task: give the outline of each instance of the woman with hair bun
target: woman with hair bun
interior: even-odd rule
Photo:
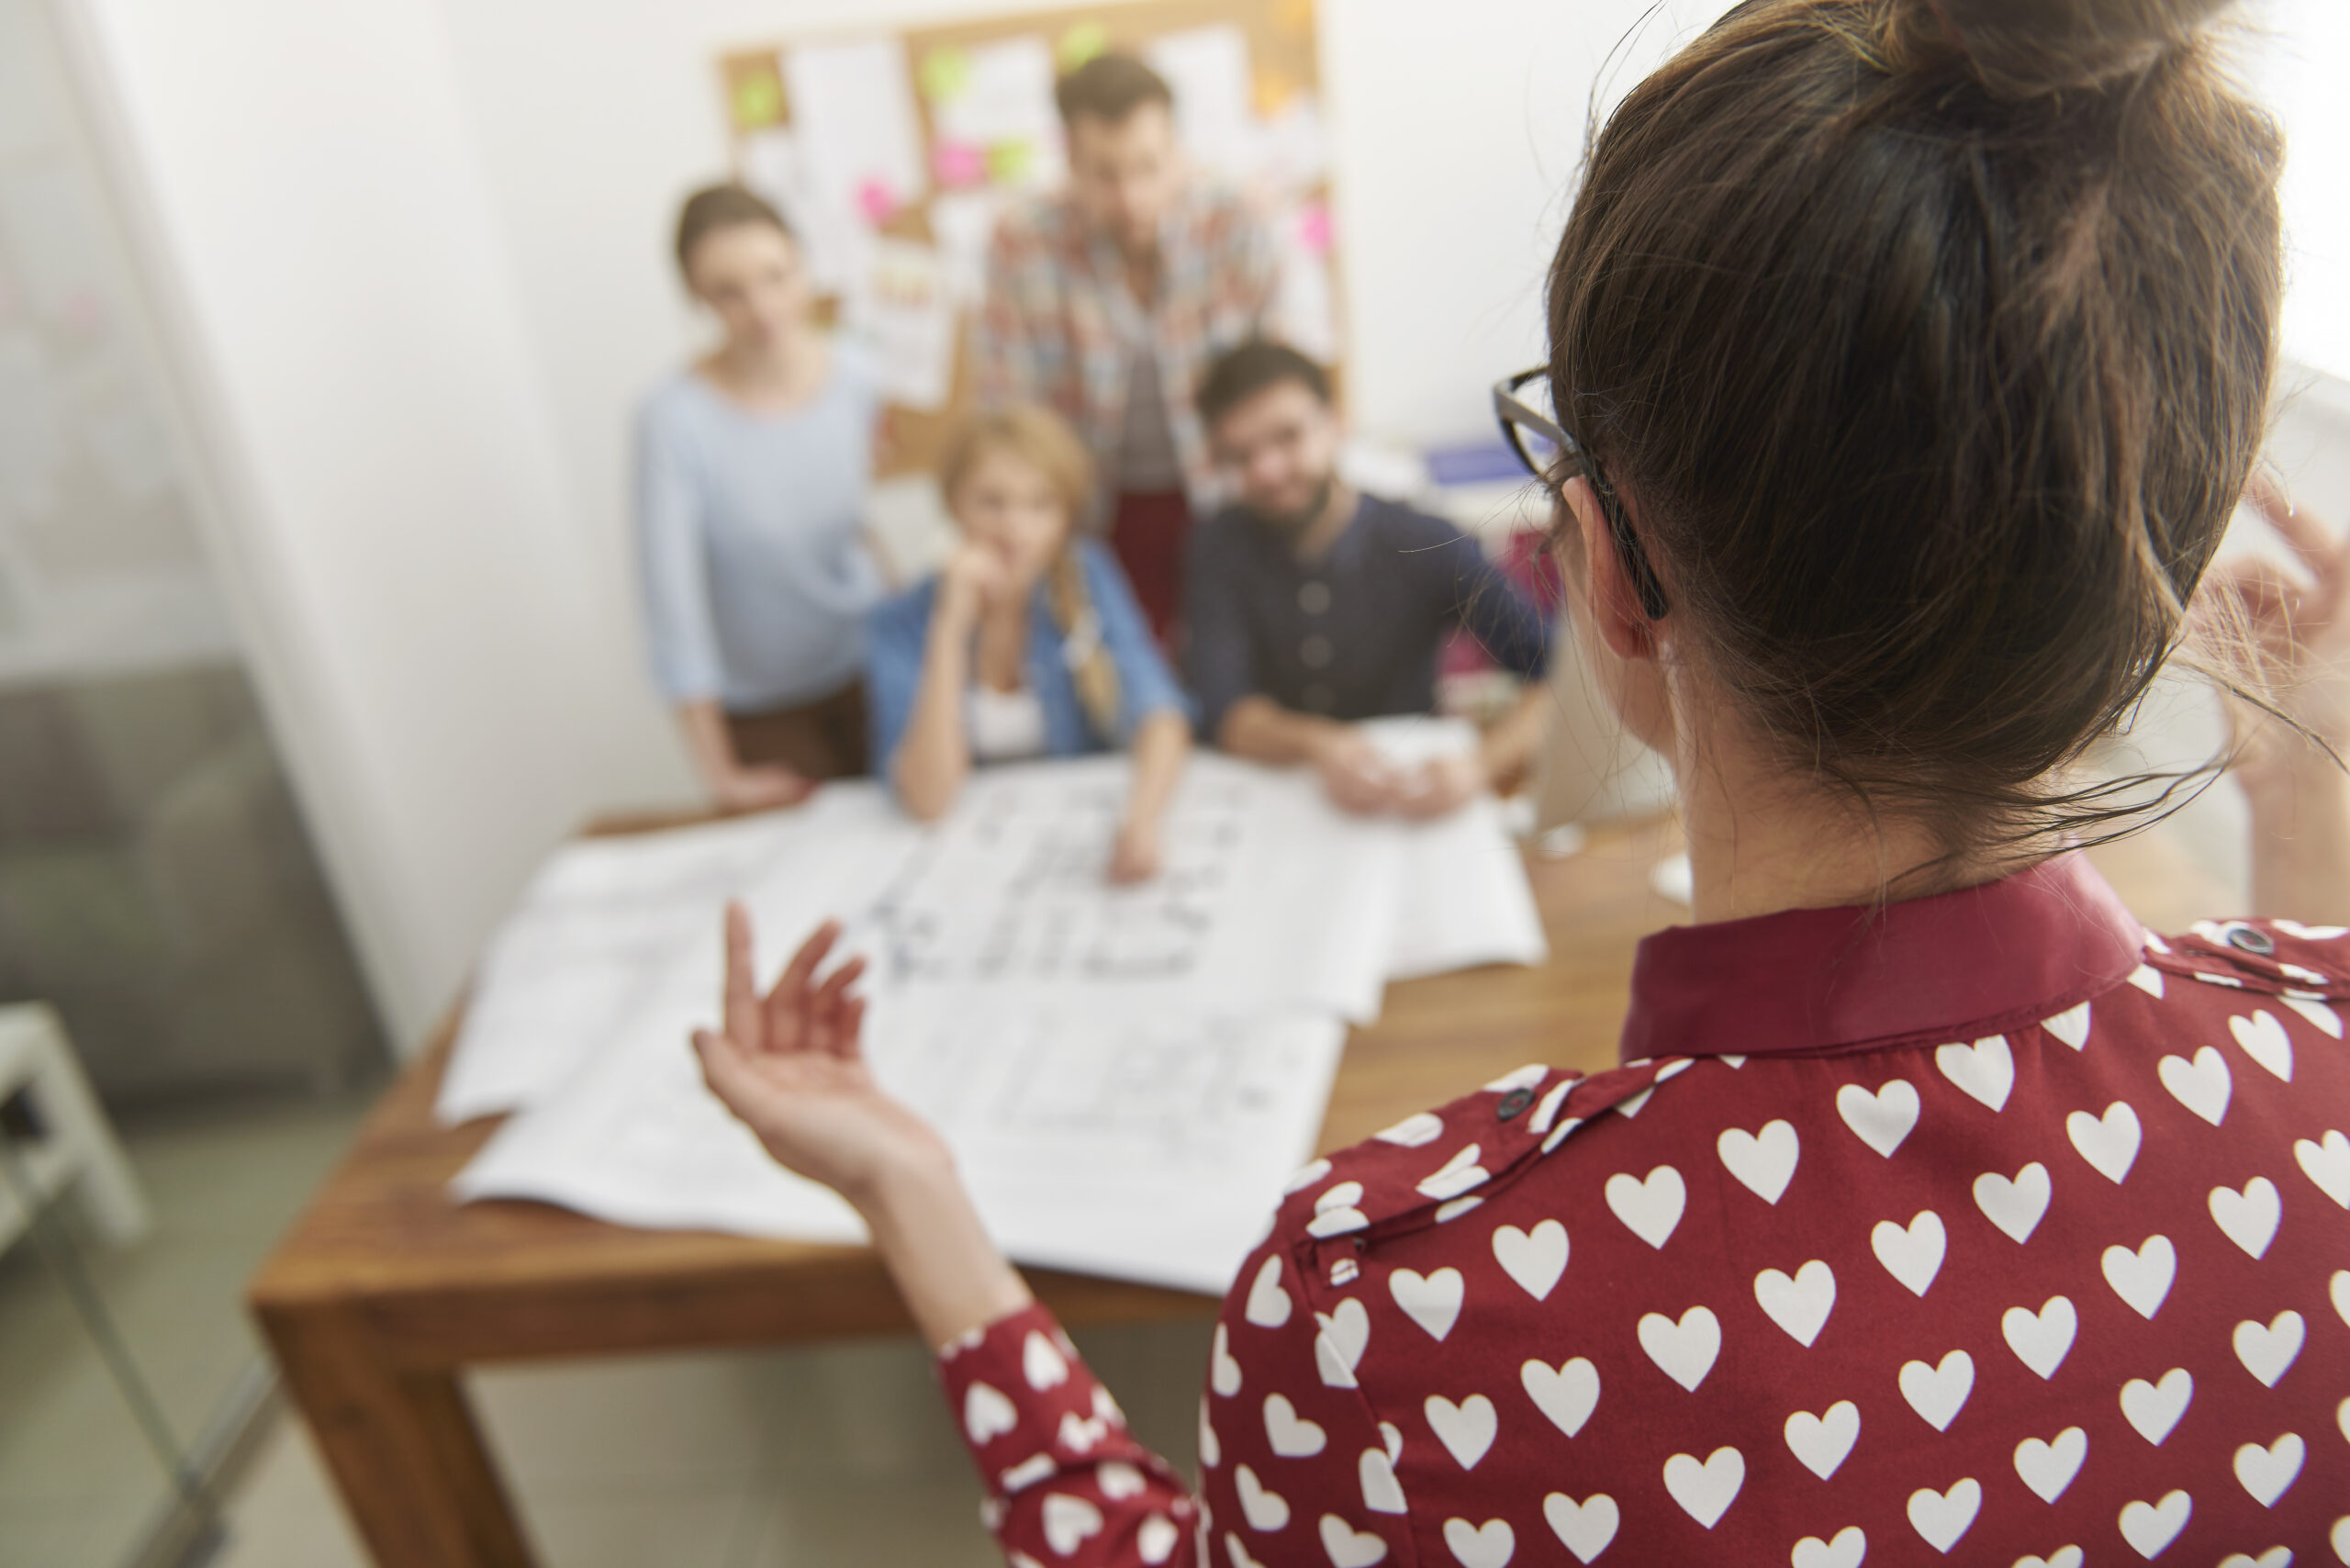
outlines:
[[[759,1005],[737,913],[724,1030],[697,1036],[706,1078],[779,1160],[847,1194],[907,1296],[990,1491],[985,1514],[1013,1563],[1440,1564],[2350,1563],[2350,563],[2341,543],[2266,487],[2252,489],[2302,569],[2210,572],[2265,434],[2279,310],[2278,135],[2221,67],[2212,0],[1748,0],[1630,93],[1598,133],[1549,280],[1550,364],[1497,392],[1512,430],[1542,439],[1575,629],[1628,728],[1674,763],[1695,877],[1695,921],[1642,943],[1617,1069],[1588,1077],[1533,1065],[1302,1171],[1223,1309],[1202,1405],[1200,1495],[1144,1449],[979,1226],[939,1140],[865,1076],[845,976],[820,982],[822,933]],[[2252,803],[2255,918],[2150,934],[2077,853],[2145,801],[2076,771],[2168,665],[2213,670],[2248,719],[2232,751]]]
[[[864,772],[867,750],[864,699],[859,685],[862,619],[884,586],[864,539],[864,509],[881,408],[876,370],[862,353],[821,330],[800,247],[781,214],[755,193],[732,184],[697,191],[681,208],[673,252],[687,290],[718,321],[722,341],[709,354],[666,380],[645,399],[637,420],[634,509],[640,585],[654,678],[677,711],[693,762],[712,801],[723,810],[752,810],[796,803],[821,780]]]

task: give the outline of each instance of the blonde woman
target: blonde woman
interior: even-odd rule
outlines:
[[[946,812],[975,764],[1127,748],[1134,756],[1133,783],[1108,863],[1112,880],[1135,881],[1155,875],[1161,861],[1161,823],[1190,745],[1190,711],[1113,558],[1072,529],[1094,483],[1091,460],[1073,431],[1044,409],[1014,405],[977,416],[956,432],[941,460],[940,485],[962,539],[943,572],[878,606],[868,622],[867,667],[875,764],[912,815],[928,821]]]

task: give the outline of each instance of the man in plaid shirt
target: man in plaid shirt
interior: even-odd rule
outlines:
[[[1056,92],[1067,131],[1071,176],[1068,189],[1006,215],[994,233],[975,344],[980,402],[1041,402],[1070,419],[1096,456],[1110,493],[1100,519],[1161,642],[1170,641],[1181,599],[1181,567],[1192,513],[1214,498],[1213,463],[1193,402],[1197,383],[1217,354],[1266,330],[1279,284],[1274,236],[1237,194],[1191,174],[1177,146],[1169,87],[1151,68],[1132,57],[1105,53],[1062,78]]]

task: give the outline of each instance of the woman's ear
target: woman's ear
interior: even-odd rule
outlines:
[[[1623,561],[1597,495],[1587,479],[1579,476],[1567,481],[1560,489],[1560,504],[1568,513],[1561,531],[1572,532],[1581,560],[1568,563],[1568,581],[1575,608],[1613,655],[1627,660],[1654,660],[1657,653],[1653,625],[1641,607],[1639,595]]]

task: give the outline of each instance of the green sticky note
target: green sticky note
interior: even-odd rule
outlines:
[[[1108,28],[1099,21],[1088,20],[1072,25],[1062,36],[1058,50],[1059,64],[1063,71],[1072,71],[1106,51],[1109,46]]]
[[[781,84],[777,78],[764,74],[750,74],[740,79],[736,84],[733,107],[736,123],[744,129],[757,129],[778,124],[783,118],[784,99]]]
[[[970,74],[970,62],[967,50],[956,46],[941,46],[927,51],[917,73],[920,90],[925,98],[934,102],[951,99],[960,95],[968,86]]]
[[[987,175],[991,182],[1001,184],[1016,184],[1028,173],[1034,155],[1033,146],[1024,140],[991,144],[986,151]]]

